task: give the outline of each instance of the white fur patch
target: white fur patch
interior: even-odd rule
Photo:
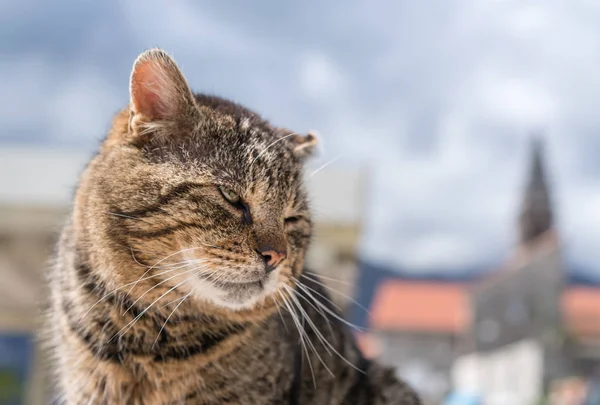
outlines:
[[[245,131],[249,129],[250,127],[250,120],[248,118],[244,118],[242,121],[240,126],[241,130]]]

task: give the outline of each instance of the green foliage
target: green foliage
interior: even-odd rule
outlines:
[[[14,372],[9,369],[0,369],[0,405],[13,401],[19,398],[24,391],[23,384]]]

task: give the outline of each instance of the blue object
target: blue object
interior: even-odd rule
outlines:
[[[443,405],[481,405],[483,404],[481,400],[478,396],[471,394],[456,392],[452,392],[454,393],[449,394],[445,400]]]
[[[34,344],[34,340],[32,336],[28,334],[6,334],[0,334],[0,405],[21,405],[25,403],[24,397],[33,357]]]
[[[583,404],[584,405],[600,405],[600,379],[596,379],[598,380],[591,380],[588,385],[588,392],[587,397]]]

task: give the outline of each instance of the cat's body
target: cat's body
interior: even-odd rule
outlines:
[[[384,404],[417,405],[419,401],[409,387],[395,379],[392,371],[364,360],[355,346],[351,334],[314,275],[303,272],[303,260],[312,228],[301,181],[301,161],[315,142],[313,136],[301,136],[273,127],[255,114],[235,104],[217,98],[191,94],[175,64],[162,51],[148,51],[136,63],[132,77],[132,104],[117,116],[111,132],[81,178],[72,215],[61,236],[56,261],[49,275],[51,298],[48,330],[54,354],[59,400],[67,404],[351,404]]]

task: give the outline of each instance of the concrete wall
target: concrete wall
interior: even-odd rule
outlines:
[[[48,208],[30,207],[0,206],[0,280],[0,333],[9,335],[14,334],[26,334],[39,342],[38,332],[41,321],[40,314],[46,295],[42,280],[44,270],[48,264],[48,259],[53,248],[60,225],[65,215],[65,210]],[[38,344],[34,349],[28,380],[25,405],[36,405],[45,403],[46,398],[45,391],[46,381],[44,360],[46,356]]]
[[[341,308],[345,310],[353,293],[357,271],[356,251],[359,240],[359,228],[357,223],[340,224],[328,223],[315,223],[313,240],[307,256],[307,268],[322,275],[321,281],[326,284],[332,300]]]
[[[543,348],[537,340],[527,339],[487,352],[466,354],[457,358],[452,367],[452,379],[455,389],[462,392],[474,393],[482,396],[485,405],[533,405],[543,393],[544,359]]]

